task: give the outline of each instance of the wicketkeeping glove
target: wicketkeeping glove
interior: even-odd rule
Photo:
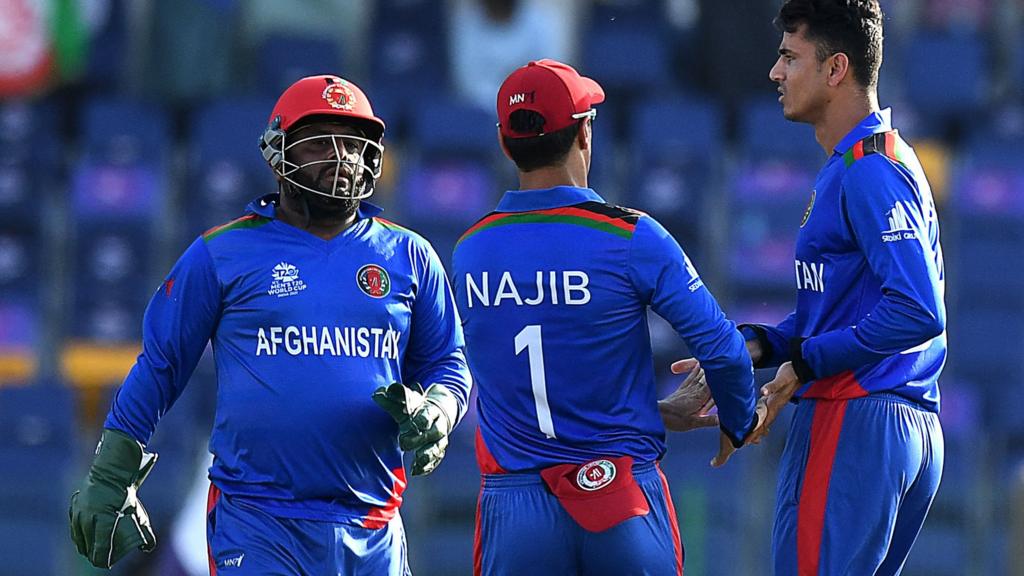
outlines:
[[[109,568],[129,552],[137,548],[147,553],[154,549],[156,541],[147,513],[137,495],[138,488],[145,480],[156,461],[158,455],[145,452],[141,444],[124,433],[110,429],[104,429],[91,467],[79,490],[73,493],[69,510],[71,537],[80,553],[96,567]]]
[[[443,459],[448,442],[448,437],[457,421],[458,403],[453,394],[444,386],[433,384],[424,392],[420,384],[414,382],[410,387],[397,382],[378,388],[372,395],[373,400],[391,416],[399,424],[399,446],[404,451],[415,450],[415,455],[411,471],[412,475],[423,475],[431,473]]]

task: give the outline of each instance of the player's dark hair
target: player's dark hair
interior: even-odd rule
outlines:
[[[526,172],[549,166],[556,166],[564,162],[582,123],[577,122],[565,128],[551,133],[525,138],[513,138],[503,137],[503,141],[513,161],[521,171]],[[509,119],[509,127],[513,132],[534,133],[543,132],[543,127],[546,121],[542,115],[532,110],[516,110],[511,113]]]
[[[816,53],[819,63],[837,53],[845,53],[849,59],[855,80],[865,88],[874,88],[877,84],[879,69],[882,61],[883,43],[883,14],[878,0],[788,0],[782,7],[774,22],[776,27],[784,32],[795,33],[802,25],[806,25],[806,37],[817,45]]]

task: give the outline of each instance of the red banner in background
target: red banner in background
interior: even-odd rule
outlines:
[[[37,0],[0,0],[0,73],[0,97],[25,95],[42,90],[49,83],[53,69],[53,58],[49,23],[45,11],[45,3]]]

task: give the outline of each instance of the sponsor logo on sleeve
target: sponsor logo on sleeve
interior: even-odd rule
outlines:
[[[908,207],[908,203],[904,201],[896,201],[893,206],[886,214],[888,229],[882,232],[882,238],[883,242],[895,242],[903,240],[910,240],[917,239],[917,233],[912,226],[912,222],[909,215]]]

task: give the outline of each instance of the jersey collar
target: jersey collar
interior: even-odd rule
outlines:
[[[892,131],[891,118],[891,108],[886,108],[877,112],[872,112],[866,117],[838,143],[834,150],[837,155],[841,156],[847,152],[851,147],[859,141],[873,134]]]
[[[268,218],[275,219],[276,209],[279,202],[279,192],[265,195],[250,202],[246,209],[246,213],[253,213]],[[359,219],[370,218],[383,212],[382,208],[366,201],[360,201],[358,212]]]
[[[605,203],[604,199],[592,189],[569,186],[559,186],[547,189],[513,190],[505,192],[495,211],[504,212],[522,212],[547,209],[572,205],[590,201]]]

